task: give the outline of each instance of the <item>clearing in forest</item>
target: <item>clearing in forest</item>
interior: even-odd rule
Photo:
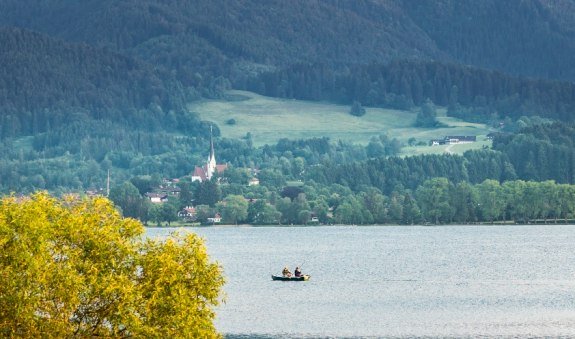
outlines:
[[[418,128],[412,127],[418,112],[366,107],[366,115],[359,117],[349,114],[350,106],[327,103],[266,97],[251,92],[241,91],[229,91],[225,100],[203,100],[191,103],[189,109],[199,114],[202,120],[213,121],[219,126],[223,137],[232,138],[244,138],[249,131],[255,146],[276,143],[280,138],[301,139],[316,137],[328,137],[332,140],[342,140],[366,145],[372,137],[386,134],[392,138],[396,138],[406,144],[410,138],[415,138],[416,142],[423,142],[426,146],[407,147],[403,150],[405,154],[444,153],[447,146],[428,146],[429,140],[441,138],[447,135],[476,135],[478,142],[472,144],[454,145],[448,150],[453,153],[461,153],[466,150],[491,145],[484,137],[491,131],[483,124],[471,123],[445,116],[444,110],[438,108],[438,120],[448,126],[441,128]],[[227,123],[231,119],[235,120],[233,124]]]

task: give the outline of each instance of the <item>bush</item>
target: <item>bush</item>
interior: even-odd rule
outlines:
[[[362,107],[361,103],[354,101],[351,107],[350,112],[351,115],[358,116],[358,117],[362,116],[366,114],[366,112],[365,108]]]

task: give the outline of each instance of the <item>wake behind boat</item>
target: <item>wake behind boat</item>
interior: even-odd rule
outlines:
[[[309,280],[310,276],[311,275],[293,276],[288,277],[286,276],[281,276],[271,275],[272,279],[272,280],[283,281],[305,281]]]

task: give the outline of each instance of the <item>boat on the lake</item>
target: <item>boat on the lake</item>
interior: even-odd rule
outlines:
[[[288,276],[280,276],[272,275],[272,280],[283,281],[305,281],[309,280],[310,276],[311,275],[292,276],[286,277]]]

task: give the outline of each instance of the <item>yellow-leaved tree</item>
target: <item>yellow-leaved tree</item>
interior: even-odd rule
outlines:
[[[224,281],[221,267],[209,259],[202,240],[195,234],[175,235],[165,240],[148,239],[143,236],[144,228],[137,220],[122,217],[110,201],[104,198],[83,199],[68,197],[56,199],[43,191],[27,197],[6,197],[0,200],[0,337],[91,337],[95,336],[114,337],[164,337],[209,338],[219,336],[213,324],[215,307],[222,301],[221,291]]]

